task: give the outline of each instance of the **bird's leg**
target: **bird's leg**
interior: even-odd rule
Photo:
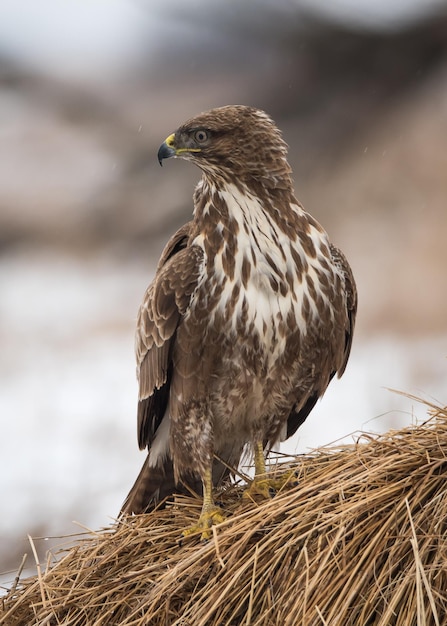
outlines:
[[[270,482],[267,477],[263,445],[262,441],[257,441],[254,445],[254,455],[255,475],[250,485],[244,493],[244,497],[248,498],[253,500],[255,496],[261,496],[265,498],[270,498],[272,494]]]
[[[266,468],[264,454],[263,443],[259,441],[255,443],[254,454],[255,473],[255,477],[263,475],[266,473]]]
[[[212,471],[212,464],[206,470],[202,476],[203,492],[203,504],[201,513],[197,524],[196,524],[182,532],[184,538],[193,534],[201,533],[201,540],[205,541],[211,538],[211,526],[223,522],[225,517],[222,511],[214,502],[213,494]]]

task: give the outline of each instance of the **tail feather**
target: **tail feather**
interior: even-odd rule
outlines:
[[[121,509],[121,515],[130,514],[140,514],[150,511],[166,498],[177,492],[172,464],[171,460],[167,460],[163,465],[154,467],[149,466],[149,456],[147,456],[144,464],[134,484],[124,502]]]

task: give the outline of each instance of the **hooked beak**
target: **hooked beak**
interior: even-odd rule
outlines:
[[[162,144],[159,149],[157,156],[160,166],[162,166],[163,159],[165,159],[176,156],[176,151],[174,147],[173,148],[174,143],[174,139],[175,135],[171,134]]]

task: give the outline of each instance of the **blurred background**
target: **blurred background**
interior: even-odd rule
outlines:
[[[192,215],[192,193],[200,172],[185,162],[169,161],[161,171],[155,156],[162,140],[187,118],[214,106],[241,102],[264,109],[277,121],[289,146],[297,196],[348,256],[358,283],[360,303],[352,356],[343,380],[335,382],[285,451],[297,453],[341,439],[352,441],[357,431],[380,432],[426,419],[425,407],[386,388],[396,389],[446,403],[447,309],[447,9],[444,1],[324,0],[92,0],[88,2],[3,0],[0,6],[0,454],[0,572],[16,569],[24,552],[32,554],[25,535],[35,536],[40,559],[54,540],[44,538],[80,531],[73,520],[94,529],[111,523],[145,459],[136,442],[136,387],[133,338],[137,310],[166,239]]]

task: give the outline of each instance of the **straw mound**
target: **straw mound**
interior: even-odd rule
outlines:
[[[18,589],[9,593],[0,612],[1,625],[96,625],[170,625],[185,626],[282,625],[380,626],[446,625],[447,619],[447,409],[432,408],[433,418],[421,426],[393,432],[376,439],[364,435],[362,442],[336,449],[323,449],[297,459],[291,465],[280,464],[273,470],[278,474],[294,469],[298,483],[286,488],[269,501],[251,503],[241,499],[241,489],[233,486],[220,496],[229,519],[214,529],[213,538],[204,544],[194,537],[178,543],[182,530],[197,519],[201,502],[192,498],[179,498],[175,504],[152,514],[132,518],[81,541],[44,574],[23,582]]]

